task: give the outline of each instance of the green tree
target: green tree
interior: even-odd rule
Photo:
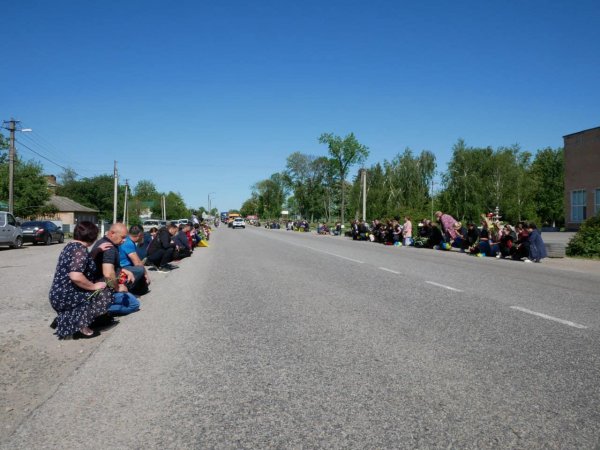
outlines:
[[[530,174],[531,170],[531,153],[527,152],[516,152],[515,157],[514,180],[511,186],[508,187],[509,195],[506,196],[506,200],[500,205],[501,211],[505,211],[504,218],[514,222],[524,220],[532,220],[538,222],[535,210],[535,206],[533,198],[534,192],[534,183]]]
[[[508,219],[513,222],[519,221],[525,218],[533,219],[535,215],[532,202],[532,186],[529,176],[531,153],[521,150],[517,144],[510,147],[501,147],[495,150],[485,162],[480,175],[483,185],[488,194],[482,196],[484,203],[482,212],[492,212],[498,207],[503,218]]]
[[[323,204],[326,222],[332,222],[334,211],[339,210],[340,199],[339,178],[335,167],[331,159],[327,159],[325,174],[323,181],[322,187],[324,191]]]
[[[485,185],[483,177],[485,172],[484,166],[494,153],[490,147],[476,149],[467,147],[464,140],[460,139],[453,147],[453,155],[451,160],[448,164],[448,169],[442,176],[444,188],[440,196],[442,209],[460,220],[475,220],[482,212],[487,211]]]
[[[425,217],[431,204],[430,187],[436,168],[435,156],[429,151],[425,150],[419,155],[415,155],[408,147],[402,154],[398,154],[390,161],[384,160],[383,164],[378,163],[367,170],[367,218],[375,218],[384,219],[397,216]],[[352,191],[353,199],[352,204],[357,206],[356,217],[361,209],[362,195],[360,187],[360,177],[356,176]]]
[[[534,199],[537,216],[545,223],[555,226],[564,224],[564,152],[563,148],[551,149],[553,148],[545,148],[537,152],[531,167],[531,172],[534,184]]]
[[[75,170],[67,167],[59,174],[58,178],[59,184],[64,185],[76,181],[77,177],[77,174]]]
[[[160,197],[160,195],[155,185],[152,181],[143,179],[139,181],[136,185],[133,190],[133,195],[139,199],[143,201],[153,201]]]
[[[344,138],[342,138],[331,133],[323,133],[319,138],[319,143],[327,145],[332,160],[332,164],[339,177],[340,185],[341,197],[340,214],[342,223],[344,223],[345,217],[345,190],[346,178],[351,167],[358,164],[362,164],[369,156],[369,152],[368,147],[359,143],[352,132]]]
[[[283,178],[288,187],[292,190],[297,210],[296,212],[312,221],[316,218],[320,218],[327,215],[325,198],[327,194],[327,184],[328,174],[330,167],[330,163],[329,158],[303,154],[299,152],[294,152],[287,159],[286,170],[283,175]]]
[[[387,202],[388,198],[388,191],[386,187],[386,177],[383,166],[379,163],[378,163],[368,169],[367,170],[367,217],[373,219],[380,218],[380,219],[388,217],[390,213]]]
[[[112,220],[113,214],[114,179],[113,175],[106,174],[88,178],[83,178],[79,180],[73,180],[57,188],[57,195],[64,196],[69,198],[81,204],[98,210],[100,218],[104,220]],[[124,186],[118,186],[118,199],[124,199]],[[117,220],[122,215],[122,209],[118,208],[118,215]]]
[[[260,217],[269,219],[272,218],[278,218],[280,215],[282,206],[285,200],[286,194],[284,174],[276,173],[269,178],[258,182],[252,188],[252,196],[257,199],[257,210]]]
[[[240,213],[243,217],[250,215],[259,215],[258,209],[259,209],[258,197],[257,193],[253,193],[252,196],[243,203],[240,209]]]
[[[388,198],[387,211],[397,216],[410,215],[417,217],[426,214],[430,200],[430,185],[434,175],[436,167],[435,156],[430,152],[424,149],[419,156],[415,156],[408,147],[403,153],[398,155],[390,162],[384,162],[386,173],[386,186],[389,193]]]
[[[50,197],[50,194],[41,164],[33,161],[23,161],[17,155],[14,165],[14,212],[16,216],[30,218],[45,213],[52,212],[52,208],[45,204]],[[0,199],[4,199],[8,200],[9,195],[8,176],[9,169],[8,164],[8,158],[5,157],[0,160]]]
[[[130,216],[139,216],[149,209],[152,216],[155,217],[162,217],[161,195],[152,181],[148,180],[140,180],[132,190],[132,194],[129,203]]]
[[[495,150],[490,147],[480,148],[467,147],[461,138],[453,148],[453,155],[447,170],[442,176],[444,188],[440,196],[440,204],[442,209],[460,219],[478,221],[481,214],[494,211],[498,207],[504,220],[511,222],[536,219],[533,197],[533,182],[530,175],[531,153],[521,150],[519,146],[501,147]]]
[[[168,219],[178,219],[187,218],[191,217],[191,212],[186,205],[180,193],[170,191],[165,195],[166,211],[166,215]]]

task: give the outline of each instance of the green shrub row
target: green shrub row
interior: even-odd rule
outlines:
[[[566,251],[567,256],[600,257],[600,214],[585,221],[578,231],[568,244]]]

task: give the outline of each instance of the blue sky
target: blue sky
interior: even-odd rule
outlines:
[[[151,179],[161,191],[180,191],[189,207],[206,206],[208,192],[219,210],[238,208],[250,195],[250,185],[284,169],[286,157],[295,151],[324,156],[328,150],[316,141],[323,131],[343,135],[353,131],[360,142],[370,147],[369,164],[389,159],[409,146],[415,153],[427,148],[437,154],[438,170],[444,170],[458,137],[475,146],[507,146],[517,143],[525,150],[562,146],[563,135],[600,125],[600,3],[596,0],[568,1],[430,1],[424,2],[335,0],[273,1],[106,1],[98,2],[30,0],[3,8],[1,34],[5,49],[0,68],[0,119],[16,118],[35,132],[17,137],[24,144],[60,165],[72,167],[83,177],[112,172],[113,160],[118,160],[121,180]],[[22,146],[17,148],[22,157],[42,161],[47,172],[58,174],[61,169]]]

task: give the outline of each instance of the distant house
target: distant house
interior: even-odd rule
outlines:
[[[566,228],[577,229],[588,218],[600,213],[600,127],[594,128],[563,136],[564,141],[565,181],[564,199]]]
[[[98,210],[84,206],[66,197],[52,195],[46,204],[51,207],[52,207],[58,211],[52,215],[44,217],[45,219],[58,221],[62,221],[63,227],[67,231],[73,229],[74,225],[81,221],[90,221],[94,223],[98,223]]]

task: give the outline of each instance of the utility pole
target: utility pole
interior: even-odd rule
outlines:
[[[16,151],[15,148],[15,138],[16,124],[19,122],[12,119],[9,122],[10,139],[9,158],[9,204],[8,206],[10,214],[14,214],[14,168]]]
[[[366,185],[366,179],[367,175],[366,170],[365,168],[361,169],[361,178],[363,198],[362,211],[362,217],[364,222],[366,222],[366,196],[367,192]]]
[[[431,219],[433,222],[434,216],[434,180],[432,176],[431,183]]]
[[[9,121],[3,121],[3,125],[7,123],[9,124],[9,128],[2,127],[10,131],[9,152],[9,184],[8,188],[9,192],[9,200],[8,204],[9,212],[14,215],[14,168],[16,161],[15,135],[15,131],[26,132],[30,132],[33,130],[29,128],[25,129],[17,129],[16,126],[21,121],[18,121],[13,118]]]
[[[211,194],[215,194],[215,192],[211,192],[209,193],[208,194],[208,206],[207,217],[211,216],[211,206],[212,208],[211,201]]]
[[[433,221],[433,177],[431,177],[431,221]]]
[[[113,210],[113,224],[117,222],[117,207],[118,181],[118,177],[117,162],[115,159],[114,164],[114,189]]]
[[[166,221],[166,199],[164,195],[161,198],[162,219],[164,221]]]
[[[123,218],[123,222],[127,227],[128,223],[128,181],[126,178],[125,185],[124,205]]]

